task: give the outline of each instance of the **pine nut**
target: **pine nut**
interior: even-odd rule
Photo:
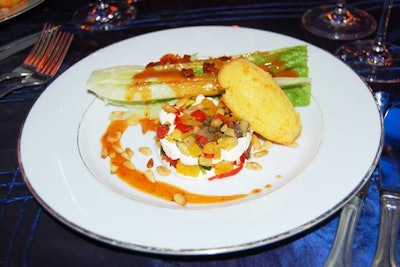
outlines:
[[[152,152],[150,148],[146,147],[140,147],[139,150],[139,152],[143,154],[148,156],[151,155]]]
[[[177,100],[175,104],[175,106],[179,107],[183,107],[186,103],[188,100],[188,98],[181,98]]]
[[[119,141],[122,135],[122,132],[120,131],[117,131],[113,132],[107,135],[106,140],[111,143],[114,143]]]
[[[253,156],[256,158],[259,158],[264,156],[268,154],[270,152],[267,150],[261,150],[256,152],[255,152]]]
[[[270,148],[272,146],[272,142],[270,141],[265,141],[261,146],[261,150],[266,150]]]
[[[259,139],[256,135],[257,134],[252,134],[251,141],[251,143],[253,147],[255,150],[259,150],[261,147],[261,143]]]
[[[127,152],[126,151],[122,151],[124,152],[120,153],[120,156],[127,160],[130,160],[131,158]]]
[[[162,176],[169,176],[171,174],[171,170],[168,168],[164,166],[157,166],[156,170],[158,174],[160,174]]]
[[[134,170],[136,169],[135,165],[131,162],[127,160],[128,161],[124,161],[123,164],[123,166],[129,169]]]
[[[147,163],[147,165],[146,163],[147,168],[152,168],[154,166],[154,162],[153,158],[150,158]]]
[[[102,147],[101,153],[101,157],[104,159],[107,158],[108,154],[108,150],[107,147]]]
[[[170,113],[176,113],[178,110],[173,106],[168,103],[164,103],[162,106],[162,108],[165,112]]]
[[[125,152],[131,157],[134,155],[134,153],[132,149],[128,147],[125,149]]]
[[[116,144],[112,145],[111,147],[116,153],[120,154],[125,151],[118,145],[114,145]]]
[[[184,195],[180,193],[176,193],[173,195],[173,199],[178,205],[183,206],[187,205],[186,204],[186,199]]]
[[[116,152],[113,150],[110,151],[108,156],[112,159],[114,159],[116,156]]]
[[[110,121],[123,120],[125,116],[125,112],[121,111],[114,111],[110,113],[109,119]]]
[[[148,169],[145,172],[144,170],[144,174],[147,179],[152,183],[155,183],[156,181],[154,176],[154,172],[153,174],[152,170]]]
[[[250,170],[260,170],[262,169],[262,165],[258,164],[260,163],[254,162],[249,161],[247,162],[246,163],[246,168]]]
[[[117,172],[118,168],[118,166],[113,164],[112,163],[110,168],[111,174],[115,174]]]

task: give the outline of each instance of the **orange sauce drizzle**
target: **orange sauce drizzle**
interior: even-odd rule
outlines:
[[[143,101],[149,101],[151,98],[151,89],[152,83],[148,82],[151,78],[157,78],[157,82],[165,83],[169,85],[177,98],[186,97],[190,97],[202,94],[206,96],[217,95],[222,93],[217,84],[216,75],[208,74],[187,78],[182,75],[181,71],[174,69],[156,69],[152,67],[146,67],[143,71],[138,73],[133,77],[132,82],[127,88],[126,93],[126,100],[132,100],[136,94],[140,94]]]
[[[151,88],[152,84],[149,80],[156,78],[158,82],[168,84],[177,98],[186,97],[192,97],[201,94],[208,96],[214,96],[223,93],[223,90],[218,86],[217,77],[217,73],[206,73],[189,77],[183,76],[181,70],[174,68],[169,68],[167,64],[166,66],[147,67],[142,71],[136,74],[132,78],[132,83],[127,87],[125,96],[128,101],[132,101],[136,94],[140,94],[141,100],[145,102],[151,100]],[[274,77],[298,77],[298,74],[294,71],[287,68],[286,62],[279,60],[280,55],[278,54],[268,59],[271,61],[261,66],[259,66]],[[225,62],[217,58],[209,59],[210,62],[214,63],[218,70]],[[270,72],[272,68],[274,71]]]
[[[148,118],[147,118],[140,119],[140,123],[142,128],[142,133],[144,134],[148,132],[149,131],[155,131],[157,126],[159,124],[157,119]]]
[[[168,201],[173,201],[174,194],[179,193],[184,195],[187,203],[196,204],[207,204],[223,202],[235,200],[243,198],[249,195],[249,194],[242,194],[222,196],[215,196],[196,194],[187,191],[183,189],[168,183],[156,181],[155,183],[150,182],[145,176],[143,171],[137,169],[133,169],[125,166],[124,163],[127,160],[119,154],[115,149],[115,147],[121,146],[120,141],[110,142],[106,136],[113,136],[117,131],[122,133],[127,129],[128,125],[125,120],[116,120],[111,122],[101,139],[102,148],[107,148],[108,154],[114,154],[116,155],[110,158],[110,163],[118,168],[115,174],[122,180],[134,188],[140,191]],[[141,120],[142,125],[151,125],[152,121]],[[253,190],[250,194],[254,194],[260,192],[257,190]],[[146,130],[152,129],[152,125],[151,127]]]

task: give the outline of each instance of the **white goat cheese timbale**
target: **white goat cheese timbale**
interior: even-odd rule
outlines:
[[[159,115],[160,125],[157,129],[157,136],[160,142],[161,154],[164,162],[178,175],[183,177],[197,180],[223,178],[237,173],[242,167],[250,149],[252,131],[247,121],[235,119],[227,107],[216,99],[200,95],[193,99],[186,99],[178,100],[174,106],[167,104],[161,110]]]

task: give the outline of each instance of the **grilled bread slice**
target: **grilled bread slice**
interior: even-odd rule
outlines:
[[[291,102],[269,73],[266,72],[252,63],[244,59],[237,59],[225,64],[220,70],[218,76],[218,84],[225,90],[222,99],[234,115],[249,122],[254,131],[263,137],[273,142],[285,145],[292,145],[301,133],[301,121],[299,113],[295,110]]]

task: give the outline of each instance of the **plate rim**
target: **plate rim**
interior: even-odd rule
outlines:
[[[0,12],[0,23],[4,22],[15,17],[24,13],[37,6],[45,1],[46,0],[27,0],[27,3],[18,3],[17,6],[9,8],[10,9],[9,12]]]

